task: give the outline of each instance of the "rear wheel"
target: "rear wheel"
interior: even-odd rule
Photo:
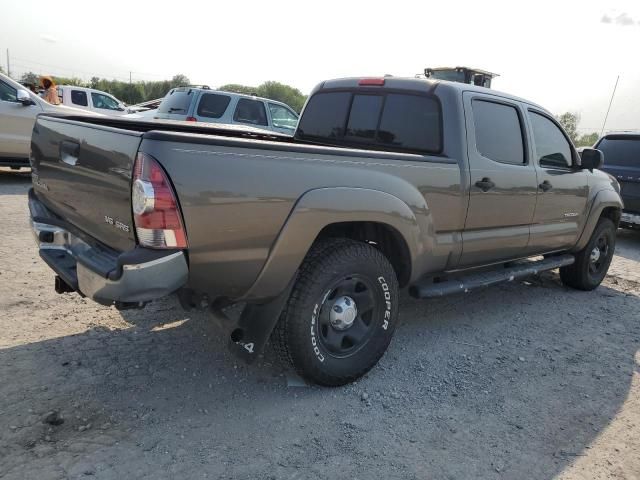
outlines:
[[[601,218],[595,228],[590,240],[583,250],[579,251],[576,255],[576,260],[574,264],[560,269],[560,276],[563,283],[568,286],[582,290],[592,290],[599,286],[606,275],[614,254],[616,235],[616,229],[614,224],[609,218]]]
[[[314,246],[301,266],[296,284],[272,336],[272,343],[281,356],[294,367],[299,374],[316,383],[329,386],[342,385],[353,381],[363,375],[376,364],[388,347],[397,321],[398,303],[398,286],[395,272],[386,257],[371,245],[346,239],[329,239]]]

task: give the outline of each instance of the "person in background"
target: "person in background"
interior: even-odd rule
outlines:
[[[42,76],[40,79],[40,83],[44,90],[42,97],[44,100],[54,105],[59,105],[60,103],[55,83],[50,76]]]

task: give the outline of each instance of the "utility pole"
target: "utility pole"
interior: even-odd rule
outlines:
[[[618,74],[616,81],[612,94],[608,108],[606,113],[601,132],[600,136],[602,137],[606,124],[608,117],[612,104],[617,87],[619,79],[619,75]]]
[[[132,73],[130,70],[129,81],[129,103],[131,104],[133,100],[132,81]]]
[[[11,77],[10,76],[10,63],[9,50],[7,47],[6,51],[7,67],[7,76]]]

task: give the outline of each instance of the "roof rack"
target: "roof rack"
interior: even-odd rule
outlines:
[[[499,76],[498,74],[479,69],[462,66],[458,66],[454,67],[424,68],[424,77],[442,80],[446,80],[486,87],[491,88],[491,80],[495,77]]]
[[[210,90],[211,88],[207,85],[202,84],[200,85],[180,85],[180,87],[187,88],[200,88],[206,90]]]

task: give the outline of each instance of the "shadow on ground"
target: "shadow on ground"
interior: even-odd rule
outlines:
[[[609,284],[590,294],[563,289],[554,273],[532,281],[429,302],[403,298],[402,323],[383,362],[357,384],[339,389],[286,387],[286,378],[269,353],[256,364],[248,367],[231,357],[213,325],[202,314],[185,318],[174,299],[156,303],[144,310],[121,312],[131,327],[121,331],[98,327],[76,335],[0,350],[0,478],[74,478],[89,474],[99,478],[295,478],[303,479],[372,478],[552,478],[575,460],[609,424],[627,396],[640,345],[639,300],[629,286]],[[60,427],[41,424],[41,418],[50,410],[59,410],[66,420]]]

